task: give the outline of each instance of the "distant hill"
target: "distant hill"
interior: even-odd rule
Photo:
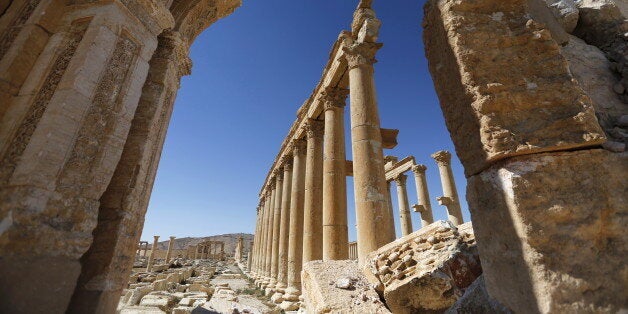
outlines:
[[[253,235],[244,233],[237,233],[233,234],[228,234],[218,235],[203,237],[195,237],[175,238],[173,250],[183,250],[190,246],[196,245],[201,242],[210,240],[213,241],[221,241],[225,242],[225,252],[231,255],[235,250],[237,243],[238,239],[240,236],[243,238],[244,248],[244,253],[246,253],[250,250],[251,243],[253,240]],[[165,240],[157,243],[158,250],[163,251],[167,250],[169,240],[167,236]]]

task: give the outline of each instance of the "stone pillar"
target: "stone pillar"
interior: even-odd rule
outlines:
[[[154,262],[155,256],[157,249],[157,245],[159,237],[160,236],[154,236],[154,239],[153,244],[151,248],[151,253],[148,260],[147,265],[146,271],[148,272],[152,271],[153,264]]]
[[[319,120],[309,119],[306,124],[307,145],[304,202],[303,263],[313,260],[322,260],[323,258],[323,199],[322,187],[323,183],[323,144],[324,122]]]
[[[261,226],[261,218],[262,214],[261,209],[261,203],[259,204],[256,210],[257,215],[256,220],[256,226],[253,243],[252,250],[250,254],[251,266],[249,269],[250,273],[251,271],[253,279],[257,279],[258,270],[257,265],[258,256],[259,240],[261,232],[260,230]]]
[[[269,285],[267,289],[274,289],[277,283],[278,272],[279,246],[280,221],[283,186],[283,173],[282,169],[278,169],[274,171],[276,182],[276,189],[273,207],[274,214],[273,215],[273,235],[272,239],[271,262],[271,280]],[[269,290],[266,294],[270,294]]]
[[[272,249],[273,243],[273,226],[274,210],[274,206],[276,191],[275,178],[271,178],[270,195],[270,202],[268,205],[269,214],[268,223],[267,240],[267,244],[265,250],[265,271],[264,271],[266,279],[265,278],[264,289],[270,284],[271,276]]]
[[[303,241],[303,211],[305,191],[306,141],[301,139],[297,139],[293,141],[293,167],[292,190],[290,212],[289,244],[288,259],[288,288],[285,293],[284,300],[295,302],[299,300],[301,285],[301,275]]]
[[[349,70],[350,96],[351,128],[353,160],[353,171],[356,211],[358,230],[358,247],[360,264],[364,262],[367,254],[390,242],[395,239],[394,220],[388,207],[384,163],[380,124],[378,112],[373,72],[374,55],[382,44],[362,42],[364,43],[355,43],[345,49]]]
[[[263,193],[261,198],[260,205],[260,222],[258,239],[259,243],[256,256],[256,282],[262,279],[262,265],[261,261],[263,260],[263,255],[262,253],[264,245],[265,217],[266,219],[265,202],[265,192],[261,192]]]
[[[283,171],[284,171],[283,178],[281,212],[280,230],[279,239],[278,274],[276,289],[278,293],[283,293],[287,287],[288,257],[289,240],[290,218],[290,208],[292,192],[292,155],[287,155],[282,157]]]
[[[438,164],[443,192],[443,196],[437,198],[440,204],[446,206],[448,214],[448,219],[456,226],[463,223],[463,219],[460,205],[455,184],[453,173],[451,169],[451,154],[446,151],[438,151],[431,156],[433,157]]]
[[[484,276],[487,293],[516,313],[577,313],[620,312],[626,308],[626,278],[626,245],[628,241],[625,228],[628,209],[626,203],[628,154],[598,149],[605,140],[591,98],[582,88],[596,75],[579,84],[548,25],[537,20],[535,11],[545,8],[542,1],[517,0],[503,1],[486,0],[472,1],[429,0],[425,6],[424,35],[427,57],[446,123],[468,180],[466,193]],[[499,58],[495,58],[494,51],[499,51]]]
[[[261,284],[265,277],[265,262],[266,258],[265,254],[267,245],[267,237],[269,212],[268,207],[270,203],[270,193],[268,187],[264,192],[263,214],[263,218],[260,239],[261,239],[260,244],[261,244],[260,248],[258,265],[259,269],[259,274],[258,283]]]
[[[409,208],[409,204],[406,185],[407,177],[405,174],[400,174],[394,179],[397,186],[397,193],[398,201],[400,216],[400,221],[402,237],[408,235],[413,232],[412,222]]]
[[[168,238],[170,238],[166,255],[165,259],[165,263],[167,264],[169,263],[172,256],[172,251],[174,243],[175,236],[171,236]]]
[[[420,213],[421,218],[422,228],[434,222],[430,199],[428,189],[426,177],[425,172],[427,168],[425,165],[415,165],[411,168],[414,174],[418,201],[413,207],[415,211]]]
[[[348,258],[348,241],[346,179],[346,161],[345,146],[344,113],[345,101],[348,91],[344,89],[329,89],[322,91],[321,100],[323,104],[325,121],[324,126],[323,193],[323,260],[342,260]]]
[[[195,245],[194,248],[194,250],[193,259],[196,260],[198,259],[198,253],[199,245]]]

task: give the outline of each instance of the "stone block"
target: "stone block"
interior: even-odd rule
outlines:
[[[208,294],[208,295],[212,295],[214,293],[214,289],[205,285],[206,284],[193,283],[188,286],[188,291],[191,292],[204,292]]]
[[[139,305],[141,306],[156,307],[162,310],[167,311],[175,304],[175,300],[174,296],[166,293],[156,292],[152,292],[142,298]]]
[[[413,313],[431,311],[442,311],[454,304],[464,291],[482,272],[479,257],[477,253],[473,231],[469,222],[460,226],[460,231],[448,221],[437,221],[413,233],[398,239],[369,254],[366,259],[365,270],[369,279],[383,295],[387,306],[394,313]]]
[[[600,149],[549,153],[516,157],[499,163],[468,180],[467,195],[487,287],[489,294],[515,312],[567,313],[590,312],[618,312],[625,307],[625,289],[628,285],[627,273],[628,237],[624,227],[628,225],[628,153],[613,153]]]
[[[122,308],[119,313],[120,314],[165,314],[167,313],[157,307],[137,306],[129,306]]]
[[[553,14],[563,27],[566,32],[571,33],[575,28],[578,22],[579,14],[578,9],[574,0],[545,0],[546,3],[550,8]]]
[[[455,304],[446,311],[445,314],[455,314],[478,313],[505,314],[511,314],[512,312],[501,304],[489,296],[485,286],[484,277],[480,276],[466,289],[464,295],[457,300]]]
[[[360,270],[357,261],[351,260],[343,260],[341,261],[311,261],[304,264],[301,275],[302,293],[308,313],[391,313],[381,301],[377,292],[373,289],[365,276]],[[348,282],[346,286],[344,281]]]
[[[570,74],[566,59],[561,55],[559,46],[550,33],[542,24],[529,18],[535,9],[529,6],[528,0],[483,0],[479,1],[463,0],[429,0],[425,6],[424,39],[430,69],[449,131],[467,176],[475,174],[498,160],[518,155],[595,146],[604,142],[605,138],[595,116],[591,101]]]

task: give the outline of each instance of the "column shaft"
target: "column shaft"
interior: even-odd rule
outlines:
[[[276,179],[276,183],[275,196],[273,204],[273,235],[272,239],[271,260],[271,283],[270,287],[273,288],[277,282],[278,272],[279,239],[280,227],[281,205],[282,201],[283,183],[283,174],[281,169],[277,170],[275,175]]]
[[[388,207],[382,143],[380,126],[373,73],[374,54],[381,45],[374,43],[357,43],[345,48],[349,69],[350,95],[351,127],[356,212],[358,228],[358,247],[360,263],[363,263],[367,254],[394,240],[395,236],[394,220]]]
[[[443,193],[443,197],[439,198],[440,202],[447,207],[448,214],[448,218],[455,226],[464,223],[460,205],[454,179],[452,170],[451,169],[451,154],[446,151],[440,151],[433,154],[432,156],[437,162],[440,174]]]
[[[155,255],[157,250],[157,245],[159,237],[160,236],[154,236],[154,239],[153,244],[151,248],[151,252],[148,261],[146,271],[148,272],[152,271],[152,267],[154,262]]]
[[[269,216],[267,226],[268,226],[267,235],[267,242],[265,250],[265,275],[269,281],[271,273],[272,251],[273,226],[274,210],[274,204],[276,189],[274,182],[272,182],[271,190],[270,195],[270,202],[268,205]]]
[[[324,138],[323,181],[323,260],[342,260],[348,258],[348,231],[346,195],[346,164],[344,126],[344,108],[347,91],[343,89],[329,89],[324,91],[321,98],[323,102],[325,111]]]
[[[167,264],[169,263],[172,256],[172,251],[174,243],[175,236],[170,236],[170,238],[166,255],[165,259],[165,263]]]
[[[399,204],[400,220],[401,230],[402,236],[406,236],[413,232],[412,222],[410,213],[409,204],[406,185],[407,175],[400,174],[395,180],[397,186],[398,206]]]
[[[424,227],[434,222],[433,216],[427,183],[425,171],[428,168],[424,165],[416,165],[411,168],[414,174],[418,201],[417,210],[421,215],[421,222],[423,227]]]
[[[294,140],[294,150],[292,187],[292,191],[290,211],[289,245],[288,260],[288,289],[284,298],[291,301],[297,301],[301,285],[300,277],[302,262],[303,236],[303,214],[305,182],[305,165],[306,143],[304,140]],[[293,295],[297,297],[297,300],[292,300]]]
[[[277,289],[283,289],[287,287],[288,257],[289,235],[291,194],[292,184],[292,156],[284,156],[283,161],[284,177],[282,189],[282,198],[279,243],[278,270],[278,280]]]
[[[323,142],[324,122],[311,119],[310,118],[306,125],[307,141],[306,170],[305,177],[304,214],[303,263],[313,260],[319,260],[323,259],[323,210],[322,205],[323,193],[322,189],[323,181]]]

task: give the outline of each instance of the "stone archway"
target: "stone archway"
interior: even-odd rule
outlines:
[[[242,3],[238,0],[189,0],[161,1],[14,0],[0,17],[0,77],[1,81],[0,124],[0,213],[2,229],[0,236],[0,279],[4,284],[0,291],[0,308],[9,312],[39,311],[85,313],[114,311],[123,285],[129,273],[136,244],[139,238],[163,143],[181,77],[190,73],[191,65],[187,51],[197,35],[217,20],[230,14]]]

